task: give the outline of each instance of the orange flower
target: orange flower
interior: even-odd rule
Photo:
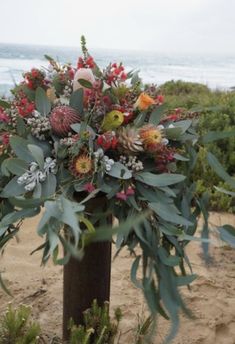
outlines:
[[[154,152],[158,146],[162,143],[163,139],[163,134],[162,129],[161,127],[157,127],[153,125],[149,124],[144,126],[139,130],[139,134],[142,141],[145,149],[150,152]]]
[[[74,173],[72,174],[78,177],[84,177],[89,174],[92,170],[92,162],[91,158],[87,155],[86,154],[82,154],[82,155],[77,156],[73,161],[71,168],[71,172]]]
[[[134,103],[134,107],[139,109],[140,110],[147,110],[151,105],[155,104],[155,100],[145,93],[141,93],[138,98],[135,104]]]

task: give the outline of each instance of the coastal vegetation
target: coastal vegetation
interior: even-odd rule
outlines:
[[[165,98],[165,101],[170,109],[178,108],[197,113],[198,125],[198,131],[201,136],[211,131],[221,132],[226,131],[235,130],[235,91],[213,90],[209,89],[206,85],[195,83],[180,81],[171,81],[164,83],[161,87],[161,91]],[[197,191],[200,195],[207,191],[210,197],[210,209],[216,211],[224,211],[233,212],[235,209],[234,199],[230,196],[220,192],[214,186],[216,185],[222,188],[231,189],[229,185],[221,180],[221,179],[209,166],[205,158],[207,150],[213,153],[223,166],[226,171],[232,176],[235,174],[235,140],[233,135],[232,137],[211,142],[204,146],[199,147],[199,152],[197,162],[192,177],[197,183]]]

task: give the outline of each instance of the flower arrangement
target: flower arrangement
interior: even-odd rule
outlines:
[[[116,245],[119,250],[126,245],[132,253],[136,252],[131,272],[131,278],[135,285],[142,288],[151,312],[173,320],[174,325],[168,339],[174,335],[178,324],[180,308],[188,312],[181,298],[178,287],[189,284],[195,279],[184,249],[195,234],[198,216],[205,208],[206,198],[199,199],[195,194],[195,186],[190,179],[190,172],[195,164],[196,152],[194,146],[198,139],[195,129],[196,120],[192,116],[177,109],[173,111],[164,104],[164,97],[155,85],[144,85],[136,72],[126,70],[122,63],[111,63],[102,71],[88,52],[84,38],[82,38],[82,48],[83,56],[79,58],[75,68],[69,64],[61,65],[50,56],[46,56],[49,62],[49,67],[43,70],[33,69],[24,75],[24,80],[12,90],[13,98],[0,101],[0,117],[1,166],[0,185],[0,248],[2,249],[9,240],[16,235],[24,218],[34,216],[40,213],[42,206],[44,210],[38,228],[38,233],[46,238],[42,246],[44,263],[52,256],[55,263],[65,263],[68,257],[59,258],[59,249],[61,245],[65,247],[68,255],[80,257],[84,247],[90,242],[102,239],[110,239],[116,233]],[[105,212],[101,213],[98,204],[91,214],[86,208],[90,198],[103,196],[108,200]],[[103,223],[111,214],[119,220],[120,227],[110,229],[104,223],[103,231],[96,230],[96,221],[102,217]],[[142,262],[142,278],[137,280],[137,274]],[[71,236],[64,235],[63,229],[65,225]]]

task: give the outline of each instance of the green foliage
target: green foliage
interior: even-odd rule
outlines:
[[[36,90],[35,99],[36,107],[39,112],[43,115],[45,116],[49,114],[51,110],[51,104],[47,96],[45,91],[40,87],[39,86]]]
[[[161,90],[164,95],[180,96],[184,95],[205,94],[210,92],[209,88],[203,84],[190,82],[186,82],[179,80],[177,81],[169,81],[165,83],[161,86]]]
[[[34,344],[39,343],[39,336],[41,332],[39,325],[35,323],[30,321],[30,308],[23,305],[21,305],[17,310],[12,308],[12,306],[9,306],[5,314],[1,317],[0,322],[0,344]]]
[[[118,333],[118,329],[119,323],[122,317],[121,309],[116,309],[115,314],[115,318],[113,322],[109,315],[109,305],[107,302],[103,307],[99,307],[96,300],[94,300],[91,308],[84,312],[84,325],[75,326],[72,320],[70,325],[71,335],[69,344],[113,344],[114,340]]]
[[[194,111],[198,111],[198,131],[200,135],[205,135],[205,139],[203,143],[207,143],[206,147],[207,151],[213,153],[217,158],[229,175],[233,176],[235,173],[235,141],[234,137],[235,125],[235,92],[216,91],[210,90],[207,86],[195,83],[191,83],[180,81],[170,81],[161,86],[161,91],[165,96],[167,105],[169,109],[180,108]],[[232,198],[227,195],[220,192],[213,187],[215,185],[229,189],[226,184],[222,183],[220,178],[210,167],[206,158],[206,150],[200,147],[195,168],[192,175],[192,179],[197,182],[197,191],[200,196],[207,191],[211,197],[210,208],[217,211],[234,211],[234,204]],[[217,141],[212,142],[214,134],[209,132],[217,132],[221,139]],[[230,132],[230,134],[223,135],[223,132]]]
[[[142,314],[138,314],[138,321],[135,333],[135,344],[139,344],[150,343],[154,332],[155,327],[155,323],[152,317],[150,316],[146,317]]]

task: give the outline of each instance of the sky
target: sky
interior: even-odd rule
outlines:
[[[235,53],[235,0],[115,0],[0,0],[0,10],[1,14],[0,27],[0,43],[20,43],[59,46],[69,46],[76,47],[80,45],[80,35],[85,34],[90,48],[107,48],[166,52],[213,53]]]

